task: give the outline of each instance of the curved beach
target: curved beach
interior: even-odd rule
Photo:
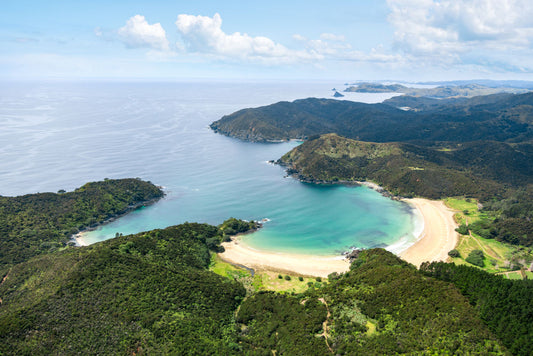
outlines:
[[[226,252],[219,254],[222,259],[231,263],[244,265],[255,269],[262,270],[289,271],[304,275],[325,277],[332,272],[343,272],[349,270],[349,263],[340,256],[325,257],[308,255],[266,252],[255,250],[239,242],[238,237],[230,242],[223,243]],[[419,267],[423,261],[445,261],[448,257],[447,253],[456,246],[458,238],[455,229],[456,225],[453,218],[454,212],[445,206],[442,201],[432,201],[427,199],[416,198],[404,200],[415,206],[420,212],[424,221],[424,229],[416,242],[400,254],[401,258]]]
[[[453,217],[454,211],[445,206],[444,201],[436,201],[419,198],[405,199],[405,201],[415,206],[423,216],[424,224],[424,228],[418,240],[406,250],[398,254],[401,258],[419,267],[422,262],[429,261],[446,261],[448,258],[448,251],[454,249],[458,241],[458,233],[454,230],[457,226]]]

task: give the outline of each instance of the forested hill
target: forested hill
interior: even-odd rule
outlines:
[[[442,102],[436,102],[426,98],[410,98],[411,105],[399,104],[399,99],[379,104],[366,104],[348,101],[309,98],[290,102],[281,102],[263,107],[240,110],[212,123],[210,127],[216,132],[241,139],[260,142],[293,139],[305,139],[312,136],[330,133],[336,133],[342,136],[363,141],[380,142],[416,141],[420,144],[432,144],[436,141],[466,142],[480,140],[488,140],[504,142],[527,142],[533,140],[533,93],[511,95],[509,94],[487,96],[461,100],[457,99],[447,99]],[[413,106],[417,110],[404,110],[397,107]]]
[[[342,181],[374,181],[389,191],[405,196],[421,196],[434,199],[451,196],[463,195],[485,199],[502,195],[506,187],[518,187],[533,183],[533,144],[512,144],[490,141],[481,141],[458,144],[449,144],[443,147],[422,147],[405,143],[371,143],[352,140],[333,134],[327,134],[315,139],[311,139],[296,147],[281,158],[279,162],[286,166],[302,180],[323,182]]]
[[[134,354],[219,355],[337,355],[432,354],[506,354],[506,348],[483,323],[466,299],[452,285],[425,276],[415,268],[387,251],[378,249],[361,252],[349,273],[331,276],[329,283],[311,283],[307,291],[301,294],[287,294],[250,290],[245,300],[246,291],[241,283],[215,274],[207,270],[210,258],[208,244],[220,242],[223,237],[222,228],[201,224],[188,223],[160,230],[120,237],[90,246],[60,251],[36,257],[13,267],[0,286],[1,305],[0,310],[1,355],[81,354],[130,355]]]
[[[72,192],[46,193],[31,194],[14,197],[8,197],[0,196],[0,273],[11,265],[25,261],[31,257],[43,253],[51,252],[64,247],[68,242],[71,235],[86,228],[94,226],[109,219],[123,214],[161,198],[164,194],[162,190],[151,183],[136,179],[122,179],[114,180],[108,179],[104,181],[88,183]]]
[[[257,228],[257,224],[231,218],[218,227],[205,224],[189,223],[117,238],[89,246],[50,250],[5,268],[0,278],[0,355],[79,354],[114,354],[246,355],[265,354],[343,355],[424,354],[486,354],[505,355],[509,346],[515,354],[526,355],[533,343],[530,337],[515,338],[516,333],[529,327],[528,306],[532,304],[528,281],[514,281],[512,298],[501,295],[487,303],[486,288],[478,295],[453,278],[448,280],[458,286],[427,276],[388,251],[376,249],[359,252],[347,273],[330,275],[328,281],[308,282],[306,291],[298,294],[265,292],[253,277],[227,278],[209,271],[212,253],[222,251],[220,244],[229,235]],[[151,192],[152,184],[135,180],[89,183],[76,191],[81,194],[85,191],[101,198],[99,191],[123,199],[131,195],[140,199],[147,196],[133,193],[137,184]],[[48,209],[36,213],[43,221],[68,221],[78,209],[76,204],[61,205],[58,195],[48,194],[40,200],[44,204],[50,198]],[[35,237],[23,235],[18,229],[18,243],[34,246]],[[79,198],[74,200],[89,210],[99,202]],[[524,303],[524,308],[508,310],[508,305],[497,300]],[[482,309],[476,309],[460,292],[476,298]],[[109,200],[105,200],[107,208],[99,212],[111,211]],[[376,154],[385,150],[373,147]],[[485,314],[489,307],[493,314]],[[152,194],[160,195],[157,188]],[[506,327],[499,327],[501,320]]]
[[[39,256],[12,267],[0,286],[0,354],[5,355],[136,355],[226,355],[235,354],[233,317],[245,293],[243,285],[207,271],[210,261],[209,245],[218,245],[222,238],[222,231],[214,226],[190,223],[134,235],[119,237],[86,247],[72,248]]]

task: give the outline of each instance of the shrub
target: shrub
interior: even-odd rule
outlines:
[[[299,276],[298,279],[299,281],[303,281],[304,280],[302,276]]]
[[[477,266],[482,267],[484,267],[484,257],[485,259],[483,252],[480,250],[475,250],[471,251],[467,258],[465,260],[470,263]]]
[[[461,224],[458,228],[455,229],[459,234],[463,235],[467,235],[469,234],[469,230],[467,226],[465,224]]]
[[[341,277],[340,276],[337,272],[332,272],[332,273],[328,275],[328,280],[332,281],[337,280]]]
[[[288,275],[285,275],[284,279],[285,277],[285,280],[290,281],[291,279],[292,278]]]
[[[460,257],[460,254],[458,250],[454,249],[453,249],[449,251],[448,254],[450,257],[455,258]]]

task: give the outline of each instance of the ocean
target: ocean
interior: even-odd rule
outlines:
[[[32,193],[74,189],[87,182],[113,178],[138,177],[164,187],[166,197],[154,205],[140,209],[87,234],[84,240],[93,243],[114,237],[116,233],[129,234],[186,222],[202,222],[218,224],[230,217],[252,220],[268,219],[262,230],[243,237],[243,243],[260,250],[321,255],[335,255],[352,248],[387,247],[397,253],[414,242],[420,231],[420,217],[408,204],[389,199],[366,187],[321,186],[302,183],[286,176],[282,168],[267,162],[279,158],[299,142],[270,144],[250,143],[216,134],[208,128],[210,123],[239,109],[310,97],[332,97],[332,87],[343,88],[341,83],[208,82],[204,81],[170,83],[126,82],[44,82],[0,83],[0,195],[11,196]],[[367,102],[380,102],[394,94],[365,94],[351,93],[344,99]]]

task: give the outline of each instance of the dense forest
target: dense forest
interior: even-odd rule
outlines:
[[[243,109],[212,123],[211,127],[214,131],[230,136],[251,141],[277,141],[291,139],[305,139],[314,135],[333,133],[356,140],[375,142],[414,142],[420,145],[433,145],[436,141],[463,142],[486,140],[514,143],[529,142],[533,139],[533,93],[511,95],[507,94],[498,94],[467,99],[444,99],[437,105],[425,105],[419,103],[435,102],[436,99],[403,97],[378,104],[366,104],[357,102],[310,98],[288,102],[281,102],[259,108]],[[405,110],[405,106],[412,107],[414,110]],[[412,105],[404,105],[408,99]]]
[[[210,259],[209,241],[223,241],[222,228],[203,224],[187,223],[181,225],[113,239],[87,247],[72,248],[41,255],[13,267],[1,285],[0,332],[3,341],[0,350],[4,355],[65,354],[95,353],[102,354],[246,354],[315,355],[342,354],[440,353],[505,354],[505,348],[481,321],[466,299],[450,284],[425,277],[413,267],[385,250],[365,250],[354,263],[350,272],[340,275],[332,275],[328,284],[312,285],[303,294],[283,294],[271,292],[252,293],[245,299],[246,292],[242,284],[207,271]]]
[[[517,187],[533,183],[533,144],[511,144],[487,141],[448,145],[439,148],[421,147],[404,143],[370,143],[352,140],[333,134],[328,134],[317,138],[312,138],[283,156],[279,162],[297,171],[301,179],[320,181],[360,181],[371,180],[381,185],[386,189],[407,196],[416,195],[435,199],[444,197],[462,195],[487,199],[493,197],[502,195],[506,187]]]
[[[289,355],[418,354],[509,354],[526,355],[533,347],[533,339],[522,332],[531,316],[531,284],[527,281],[506,282],[485,272],[460,269],[461,273],[454,273],[454,265],[425,265],[421,272],[389,252],[379,249],[361,251],[353,262],[349,272],[330,275],[328,281],[309,282],[304,293],[282,293],[256,290],[252,285],[208,271],[213,253],[223,251],[220,243],[232,235],[258,229],[259,223],[230,218],[219,226],[191,223],[120,237],[85,247],[68,246],[57,249],[40,250],[19,263],[7,264],[0,283],[0,355],[66,354],[219,354]],[[59,197],[69,193],[50,194],[49,210],[34,216],[50,221],[52,231],[64,231],[64,223],[76,208],[74,203],[65,205]],[[91,183],[77,190],[94,192],[103,189],[110,195],[124,198],[124,187],[138,184],[151,192],[153,185],[138,180]],[[107,205],[98,212],[106,217],[124,209]],[[27,197],[25,209],[38,208],[44,201]],[[143,193],[137,193],[136,202],[149,198]],[[19,242],[25,241],[26,236],[19,236]],[[158,188],[152,192],[159,197]]]
[[[420,270],[427,275],[453,284],[458,287],[462,294],[466,296],[489,328],[494,332],[514,355],[533,355],[533,330],[530,323],[533,318],[533,280],[507,280],[500,276],[488,274],[475,268],[462,265],[458,266],[448,263],[425,263],[421,266]]]
[[[95,226],[111,218],[116,217],[161,198],[164,194],[161,189],[150,183],[137,179],[125,179],[113,180],[109,179],[104,181],[88,183],[72,192],[44,193],[30,194],[14,197],[0,196],[0,273],[13,264],[22,262],[33,256],[63,248],[69,243],[70,236],[81,230]]]
[[[253,354],[270,355],[274,350],[276,354],[297,355],[376,355],[411,354],[506,354],[505,349],[498,340],[479,319],[465,297],[452,285],[426,277],[413,266],[408,264],[389,252],[379,249],[363,251],[353,263],[349,272],[341,275],[332,275],[328,284],[321,288],[310,287],[307,292],[296,295],[286,295],[267,292],[254,295],[243,302],[236,319],[240,332],[239,338],[245,350]]]
[[[112,355],[153,354],[229,355],[235,352],[233,319],[234,313],[245,294],[245,289],[240,283],[227,279],[206,270],[210,261],[209,240],[222,240],[222,232],[217,227],[191,223],[129,236],[120,237],[87,247],[74,247],[36,257],[13,267],[0,286],[1,305],[0,310],[0,355],[101,354]]]

